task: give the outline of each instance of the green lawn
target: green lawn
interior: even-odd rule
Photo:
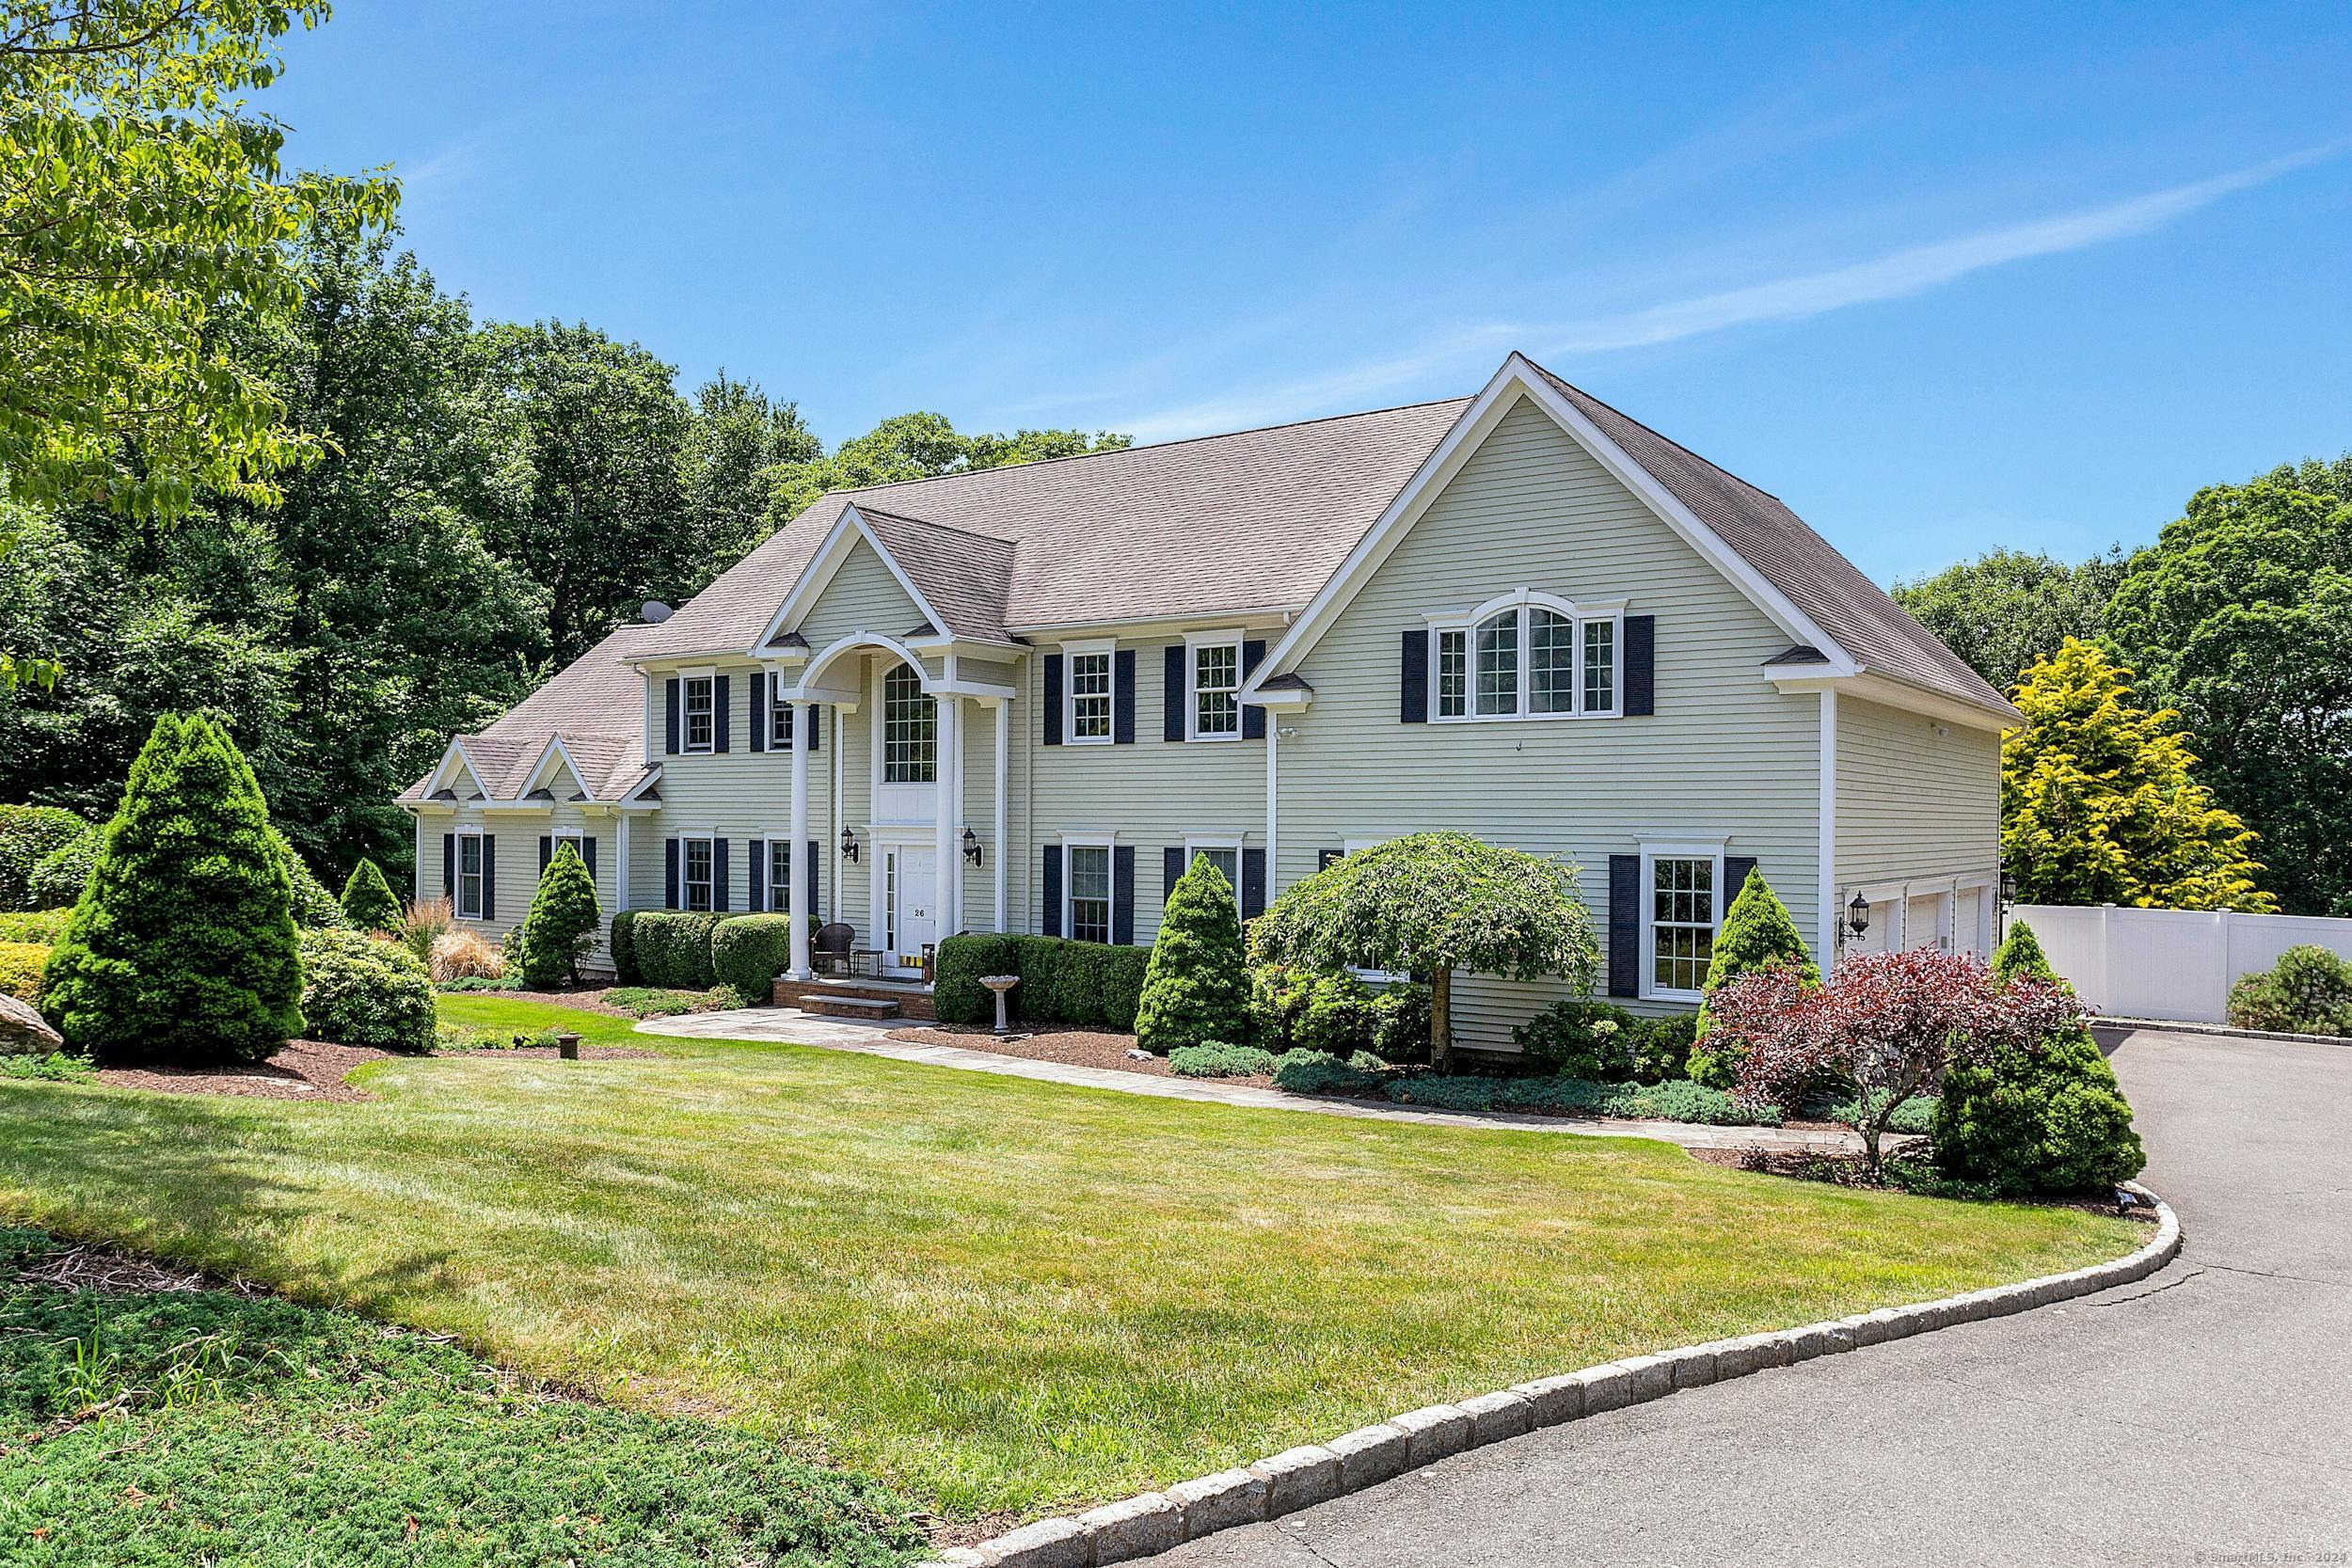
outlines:
[[[369,1103],[307,1104],[0,1082],[0,1212],[80,1238],[105,1238],[460,1338],[492,1359],[588,1387],[626,1406],[700,1413],[877,1477],[954,1517],[1098,1500],[1252,1458],[1418,1405],[1660,1347],[1814,1320],[2080,1266],[2135,1244],[2124,1224],[2069,1210],[1963,1205],[1762,1178],[1697,1163],[1668,1145],[1511,1131],[1438,1129],[1125,1097],[809,1049],[631,1037],[627,1021],[477,994],[442,999],[445,1019],[514,1030],[561,1022],[589,1038],[657,1047],[661,1059],[571,1063],[475,1056],[389,1061],[362,1070]]]

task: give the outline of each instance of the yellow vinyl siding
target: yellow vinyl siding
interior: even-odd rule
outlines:
[[[1837,704],[1836,875],[1843,890],[1910,879],[1993,873],[1999,861],[1999,736],[1995,734],[1841,696]]]

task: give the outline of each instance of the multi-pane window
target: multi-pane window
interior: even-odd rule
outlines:
[[[1715,861],[1710,857],[1659,856],[1650,861],[1651,938],[1651,989],[1658,992],[1697,993],[1711,963],[1716,921],[1715,903]]]
[[[1618,601],[1589,610],[1522,590],[1484,618],[1431,627],[1436,686],[1433,718],[1442,721],[1613,715],[1617,712]]]
[[[771,750],[787,752],[791,749],[794,736],[794,706],[790,702],[771,696],[768,742]]]
[[[1233,890],[1238,904],[1240,885],[1240,852],[1237,846],[1198,846],[1188,849],[1187,865],[1193,861],[1202,859],[1209,861],[1226,879]]]
[[[478,919],[482,917],[484,886],[484,861],[483,839],[477,834],[467,833],[457,836],[456,913],[462,918]]]
[[[707,752],[714,749],[716,710],[714,676],[686,677],[682,682],[683,725],[682,749],[690,752]]]
[[[1241,715],[1237,693],[1240,683],[1240,649],[1237,641],[1197,644],[1191,649],[1193,690],[1193,738],[1236,737],[1241,732]]]
[[[1468,709],[1468,634],[1461,630],[1444,630],[1438,633],[1438,710],[1439,718],[1456,718],[1466,716]]]
[[[1582,706],[1585,712],[1607,713],[1616,709],[1615,622],[1612,620],[1592,620],[1583,624]]]
[[[1567,713],[1575,711],[1576,624],[1571,618],[1537,606],[1530,610],[1530,711],[1536,713]]]
[[[1108,650],[1071,654],[1068,668],[1069,704],[1069,737],[1075,741],[1108,741],[1113,735],[1113,656]]]
[[[706,838],[688,838],[681,841],[681,889],[683,909],[691,911],[708,911],[714,910],[715,863],[713,840]]]
[[[1112,913],[1111,848],[1102,845],[1074,845],[1068,847],[1068,934],[1073,940],[1097,942],[1110,942]]]
[[[1476,712],[1486,717],[1518,713],[1519,631],[1520,618],[1518,610],[1503,611],[1480,624],[1476,629]]]
[[[909,665],[896,664],[883,676],[883,782],[887,784],[927,784],[935,781],[937,754],[937,705],[922,689],[919,676]]]
[[[790,905],[791,871],[791,843],[790,839],[771,838],[767,841],[768,860],[767,894],[769,911],[776,912],[788,912]]]

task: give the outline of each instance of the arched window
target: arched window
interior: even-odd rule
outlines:
[[[928,784],[935,781],[937,705],[922,689],[918,673],[908,665],[898,662],[884,673],[882,693],[883,776],[884,784]]]
[[[1614,717],[1619,711],[1616,651],[1624,602],[1576,604],[1523,588],[1479,607],[1459,621],[1433,623],[1430,630],[1437,692],[1432,718],[1442,721],[1527,718]]]

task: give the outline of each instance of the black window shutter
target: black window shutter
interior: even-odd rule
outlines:
[[[456,885],[457,836],[453,832],[443,834],[444,895],[454,903]]]
[[[1724,885],[1718,891],[1715,902],[1714,918],[1719,927],[1727,914],[1730,906],[1757,864],[1756,857],[1727,857],[1724,862]]]
[[[664,714],[665,751],[669,754],[677,754],[680,748],[680,679],[674,677],[665,681]]]
[[[1267,860],[1263,847],[1246,847],[1241,851],[1241,873],[1242,886],[1240,890],[1241,915],[1244,920],[1253,919],[1263,913],[1266,900]]]
[[[1182,846],[1165,847],[1163,851],[1164,884],[1164,903],[1171,896],[1175,886],[1186,870],[1184,851]]]
[[[597,869],[597,839],[592,835],[584,835],[580,841],[580,847],[583,853],[585,864],[593,881],[596,877]]]
[[[1624,675],[1623,712],[1629,716],[1652,716],[1655,712],[1655,616],[1627,616],[1624,621]]]
[[[714,740],[713,751],[718,753],[726,753],[730,748],[730,675],[721,674],[714,677],[713,693]]]
[[[1400,671],[1400,722],[1421,723],[1428,721],[1428,673],[1429,633],[1425,627],[1406,629],[1403,634]]]
[[[1057,936],[1061,935],[1062,848],[1058,845],[1041,846],[1041,874],[1042,878],[1041,929],[1045,936]]]
[[[679,868],[680,864],[679,842],[675,837],[664,839],[665,909],[675,910],[680,908]]]
[[[1111,940],[1114,944],[1130,945],[1135,942],[1135,847],[1129,845],[1117,845],[1112,849],[1113,871]]]
[[[722,912],[729,910],[729,892],[728,864],[729,842],[723,838],[715,838],[712,845],[712,911]]]
[[[1136,662],[1136,652],[1131,649],[1119,649],[1114,652],[1114,693],[1113,739],[1116,744],[1133,743],[1135,737],[1134,715]]]
[[[1608,993],[1614,997],[1638,997],[1641,968],[1640,945],[1642,924],[1641,856],[1618,854],[1610,856],[1607,965]]]
[[[819,911],[819,858],[820,841],[812,838],[804,844],[804,875],[805,894],[804,915],[818,915]]]
[[[551,859],[553,844],[552,835],[540,835],[538,841],[538,869],[540,878],[544,879]]]
[[[812,754],[821,750],[822,731],[821,720],[823,708],[813,705],[808,710],[808,727],[807,749]]]
[[[747,705],[747,726],[750,750],[755,752],[767,751],[770,726],[767,673],[760,671],[753,673],[750,679]]]
[[[485,922],[496,920],[495,894],[496,879],[495,852],[496,835],[485,834],[482,838],[482,879],[483,882],[482,917]]]
[[[1058,654],[1048,654],[1043,658],[1043,745],[1059,745],[1063,743],[1063,709],[1064,657]],[[1050,927],[1047,934],[1054,934]]]
[[[1245,739],[1260,739],[1265,736],[1266,712],[1261,705],[1249,705],[1242,708],[1242,733]],[[1263,660],[1266,645],[1263,640],[1248,640],[1242,644],[1241,673],[1246,682]]]
[[[766,878],[770,840],[754,839],[747,842],[747,859],[749,907],[754,911],[765,911],[767,905]]]
[[[1166,648],[1164,655],[1163,704],[1164,707],[1164,739],[1172,742],[1183,742],[1186,737],[1188,690],[1185,666],[1188,651],[1184,645],[1179,644]]]

